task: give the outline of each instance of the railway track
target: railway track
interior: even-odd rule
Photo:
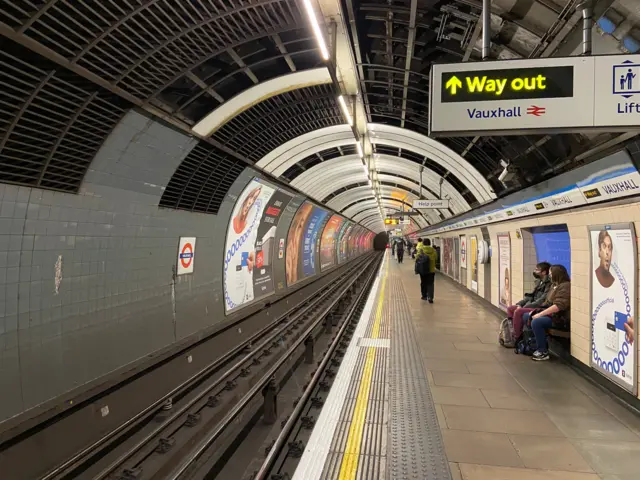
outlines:
[[[355,297],[337,333],[332,339],[310,380],[305,386],[301,396],[295,401],[291,412],[281,424],[281,428],[276,437],[270,441],[265,450],[265,458],[259,460],[246,470],[243,480],[288,480],[292,478],[300,458],[308,441],[317,416],[327,397],[338,367],[342,360],[365,306],[370,288],[363,288]]]
[[[223,454],[238,436],[238,429],[263,409],[268,416],[270,408],[275,409],[275,396],[279,387],[277,378],[286,379],[287,375],[313,347],[316,338],[331,328],[346,311],[346,303],[352,300],[355,290],[363,285],[363,276],[370,275],[379,261],[379,256],[373,255],[353,264],[353,269],[343,273],[332,283],[320,289],[313,298],[292,307],[241,343],[230,349],[190,378],[97,440],[40,477],[44,480],[80,478],[129,480],[160,478],[188,478],[192,473],[219,461]]]

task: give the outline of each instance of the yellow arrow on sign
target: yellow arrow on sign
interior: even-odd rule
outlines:
[[[458,88],[462,88],[462,82],[458,77],[454,76],[449,79],[445,85],[445,88],[450,90],[450,94],[455,95],[456,93]]]

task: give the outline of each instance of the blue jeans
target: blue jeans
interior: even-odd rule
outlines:
[[[531,328],[533,331],[536,341],[538,351],[545,354],[548,350],[547,339],[546,334],[546,330],[552,327],[552,318],[548,316],[544,316],[531,320]],[[528,312],[523,315],[524,323],[528,325],[531,317],[531,312]]]

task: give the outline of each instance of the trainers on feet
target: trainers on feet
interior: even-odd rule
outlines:
[[[532,360],[537,361],[544,361],[549,360],[549,356],[548,352],[543,352],[537,351],[533,353]]]
[[[428,299],[429,303],[433,304],[434,302],[434,300],[432,299]]]

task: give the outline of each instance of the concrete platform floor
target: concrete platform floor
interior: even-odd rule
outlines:
[[[542,362],[534,362],[498,345],[497,336],[499,317],[480,303],[471,292],[465,293],[443,276],[436,276],[435,303],[431,305],[420,299],[419,277],[414,275],[412,259],[405,257],[405,263],[400,265],[392,257],[390,269],[399,269],[410,304],[413,320],[436,406],[439,422],[454,480],[640,480],[640,418],[632,413],[558,359]]]

